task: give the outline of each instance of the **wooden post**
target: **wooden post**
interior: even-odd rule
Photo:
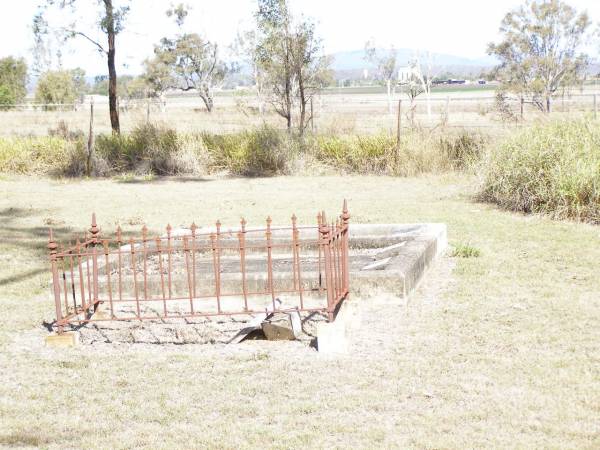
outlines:
[[[448,125],[449,121],[449,110],[450,100],[450,96],[447,96],[446,99],[446,103],[445,120],[445,125]]]
[[[522,95],[520,98],[520,113],[521,121],[525,120],[524,119],[524,99]]]
[[[593,99],[594,117],[595,121],[596,120],[598,115],[597,100],[597,94],[594,94]]]
[[[90,97],[90,116],[89,133],[87,145],[86,175],[91,177],[92,167],[92,160],[94,145],[94,132],[93,128],[94,124],[94,102],[93,97]]]
[[[148,125],[150,122],[150,100],[148,97],[147,102],[146,121]]]
[[[402,124],[401,120],[402,110],[402,102],[401,98],[398,102],[397,121],[397,143],[398,147],[400,147],[401,135],[401,130]]]

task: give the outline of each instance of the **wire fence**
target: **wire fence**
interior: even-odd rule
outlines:
[[[553,98],[551,115],[543,113],[534,103],[514,97],[506,98],[504,104],[499,104],[493,90],[477,95],[466,92],[449,95],[434,93],[429,100],[422,94],[411,102],[405,94],[397,93],[389,98],[383,94],[331,93],[315,97],[311,103],[308,126],[314,133],[356,133],[395,132],[399,129],[446,127],[475,128],[492,128],[523,125],[546,117],[562,117],[571,118],[598,114],[598,92],[570,93]],[[279,128],[285,128],[285,121],[277,115],[269,104],[246,92],[216,94],[214,110],[209,113],[199,97],[190,95],[157,99],[120,99],[119,106],[122,129],[127,132],[143,122],[160,123],[184,133],[206,132],[223,133],[237,132],[266,124]],[[0,107],[0,135],[45,135],[60,127],[83,131],[88,128],[91,102],[89,98],[82,102],[67,104],[52,104],[28,103]],[[94,99],[96,132],[111,132],[106,98]]]

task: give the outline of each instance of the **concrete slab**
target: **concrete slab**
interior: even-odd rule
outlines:
[[[74,347],[79,345],[79,332],[66,332],[61,334],[52,334],[45,337],[45,344],[47,347],[58,348],[67,348]]]
[[[340,355],[347,354],[349,350],[347,335],[347,327],[343,320],[338,321],[319,323],[317,326],[317,348],[318,352],[323,354]]]

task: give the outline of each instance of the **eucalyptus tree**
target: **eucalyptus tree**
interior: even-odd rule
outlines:
[[[52,32],[60,34],[64,40],[75,38],[80,38],[86,40],[101,54],[106,58],[108,70],[109,86],[108,92],[109,96],[109,110],[111,126],[113,133],[120,133],[120,128],[117,98],[116,45],[116,36],[123,31],[126,17],[129,11],[129,0],[125,0],[118,5],[119,0],[44,0],[39,6],[33,20],[33,28],[37,47],[42,46],[44,41]],[[77,23],[76,11],[85,5],[92,5],[96,11],[97,16],[96,27],[106,36],[106,42],[95,39],[94,35]],[[49,23],[50,9],[58,9],[63,20],[70,22],[65,25],[53,26]]]
[[[178,89],[184,91],[195,90],[204,103],[208,112],[213,111],[214,101],[214,88],[223,81],[229,69],[225,63],[220,59],[218,45],[196,33],[180,33],[174,38],[163,37],[154,49],[154,56],[145,61],[145,77],[154,94],[159,96],[169,89]],[[176,7],[167,11],[167,17],[174,17],[177,25],[181,28],[188,13],[188,8],[181,4]]]
[[[269,101],[277,113],[286,120],[287,130],[291,131],[294,121],[294,116],[297,115],[297,127],[299,134],[303,134],[312,117],[308,112],[308,106],[314,96],[319,92],[331,81],[330,58],[323,54],[322,40],[316,35],[316,27],[312,21],[303,17],[295,20],[286,0],[258,0],[258,9],[255,15],[257,28],[253,53],[253,58],[256,68],[261,72]]]
[[[502,38],[500,42],[489,44],[488,53],[497,57],[500,61],[495,72],[496,76],[501,82],[504,90],[526,98],[545,112],[550,112],[552,98],[557,91],[582,77],[589,63],[589,57],[582,51],[589,34],[591,22],[586,12],[578,13],[575,8],[560,0],[527,0],[523,5],[506,14],[501,24],[500,31]]]
[[[23,58],[16,58],[9,56],[10,57],[0,58],[0,107],[17,104],[22,102],[26,96],[27,90],[28,70],[26,62]]]

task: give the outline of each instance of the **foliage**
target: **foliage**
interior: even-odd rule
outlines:
[[[455,170],[468,170],[479,158],[487,141],[480,135],[463,132],[448,134],[417,132],[405,133],[398,148],[395,137],[385,133],[374,135],[320,135],[308,138],[301,138],[265,125],[259,128],[231,134],[179,134],[174,130],[163,125],[146,124],[137,126],[130,134],[101,134],[96,136],[94,174],[98,176],[127,173],[167,175],[188,174],[200,174],[225,171],[242,176],[268,176],[293,173],[309,166],[316,169],[331,168],[346,172],[361,174],[385,174],[395,176],[407,176]],[[26,139],[5,140],[0,171],[32,173],[41,169],[43,173],[81,175],[80,167],[85,167],[85,135],[69,130],[65,123],[52,130],[53,141],[40,140],[40,146],[52,141],[53,147],[40,152],[42,163],[38,164],[38,154],[24,150],[31,142]],[[54,161],[48,156],[54,151],[57,156]],[[63,143],[60,151],[54,150],[59,143]]]
[[[230,171],[234,174],[246,176],[267,176],[287,173],[295,155],[291,142],[287,136],[283,136],[279,131],[265,125],[259,129],[228,135],[202,134],[207,149],[211,155],[214,167],[221,170],[225,169]]]
[[[0,107],[4,105],[13,105],[22,102],[26,95],[26,86],[28,77],[27,72],[27,64],[23,58],[18,59],[10,56],[0,59]]]
[[[311,150],[318,161],[354,173],[362,173],[385,174],[399,176],[412,176],[424,173],[466,169],[470,167],[483,151],[485,143],[483,138],[463,132],[456,134],[440,135],[424,131],[414,131],[403,135],[398,147],[395,137],[385,133],[363,136],[318,136]]]
[[[81,79],[83,79],[82,70],[78,69],[75,70],[67,70],[49,71],[41,75],[37,83],[35,97],[36,102],[47,105],[50,104],[71,104],[75,102],[82,93],[82,88]],[[44,108],[47,109],[52,109],[51,105]]]
[[[58,137],[36,137],[18,138],[0,138],[0,172],[6,173],[27,174],[53,174],[62,163],[67,159],[68,149],[71,144],[65,139]]]
[[[451,257],[460,258],[476,258],[481,256],[481,251],[476,247],[471,244],[467,243],[458,243],[454,245],[450,254]]]
[[[49,53],[48,44],[50,36],[60,35],[63,42],[76,37],[82,38],[93,45],[95,49],[107,58],[109,85],[108,83],[109,105],[109,110],[112,132],[118,134],[120,130],[119,112],[117,106],[117,77],[115,61],[116,47],[116,36],[123,31],[125,21],[130,9],[128,3],[120,6],[115,4],[116,0],[104,0],[96,2],[98,9],[98,29],[107,36],[106,46],[99,41],[91,37],[88,31],[79,29],[74,22],[51,28],[47,20],[49,9],[56,8],[62,13],[58,16],[64,21],[68,17],[67,10],[74,15],[77,11],[78,0],[43,0],[33,19],[33,29],[35,42],[34,51],[37,66],[43,66],[39,60]],[[57,54],[59,61],[61,52],[59,47]],[[50,62],[47,62],[46,71],[50,68]]]
[[[580,51],[584,44],[587,31],[591,24],[587,13],[578,14],[574,8],[560,0],[527,0],[524,5],[508,13],[503,20],[501,26],[502,42],[489,44],[488,53],[499,58],[501,63],[496,70],[496,77],[501,80],[503,89],[531,99],[542,111],[551,112],[551,99],[558,89],[572,83],[581,77],[588,64],[588,56]]]
[[[168,89],[195,90],[203,101],[206,107],[207,111],[211,112],[214,105],[213,89],[223,81],[228,70],[226,64],[220,59],[217,44],[206,39],[195,33],[183,33],[172,39],[162,38],[160,42],[154,49],[154,57],[145,61],[145,78],[154,96],[159,96]],[[167,16],[175,18],[177,24],[181,27],[187,15],[187,9],[181,5],[167,11]]]
[[[295,20],[290,11],[286,0],[259,0],[256,16],[257,32],[254,38],[255,45],[252,56],[256,69],[262,73],[262,78],[270,103],[278,114],[286,120],[288,131],[292,128],[294,114],[298,116],[297,123],[299,134],[303,134],[310,119],[307,115],[307,106],[314,95],[327,85],[331,77],[329,67],[331,63],[330,58],[323,56],[321,40],[317,37],[314,23],[307,19]]]
[[[141,76],[121,75],[117,81],[117,93],[119,98],[132,99],[139,99],[147,97],[149,87],[145,78]],[[108,89],[109,81],[107,76],[97,76],[95,79],[93,84],[90,89],[90,93],[98,95],[108,95]]]
[[[495,203],[507,209],[529,213],[546,213],[557,218],[569,218],[600,224],[600,127],[597,123],[585,120],[570,122],[559,122],[541,125],[523,131],[516,136],[502,143],[484,159],[482,166],[482,182],[479,195],[481,200]]]

